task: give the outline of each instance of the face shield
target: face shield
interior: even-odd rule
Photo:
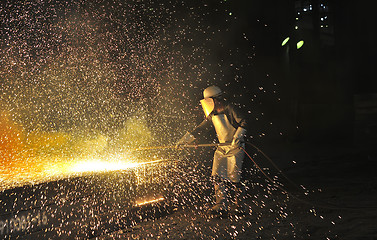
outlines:
[[[208,116],[214,109],[214,100],[211,98],[207,98],[200,100],[200,102],[201,104],[206,117],[208,117]]]

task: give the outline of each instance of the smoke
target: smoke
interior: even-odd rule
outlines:
[[[242,32],[230,30],[238,16],[230,14],[230,5],[224,1],[205,1],[198,3],[174,0],[168,2],[142,1],[90,1],[82,0],[60,1],[25,1],[19,2],[8,0],[0,4],[0,34],[2,38],[0,45],[0,111],[7,111],[7,130],[12,126],[12,134],[16,136],[12,142],[2,141],[4,151],[11,152],[8,163],[18,154],[25,154],[18,159],[31,159],[35,156],[49,158],[52,162],[54,156],[72,157],[121,152],[137,146],[164,145],[172,144],[187,131],[204,119],[199,103],[204,87],[215,84],[225,88],[236,79],[237,89],[245,87],[239,74],[250,65],[253,47],[243,52],[230,44],[235,36],[250,45]],[[242,62],[236,62],[241,54]],[[229,76],[235,72],[238,77]]]

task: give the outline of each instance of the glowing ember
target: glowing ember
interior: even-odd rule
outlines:
[[[149,204],[154,203],[155,203],[165,200],[165,199],[164,197],[160,197],[160,198],[150,200],[136,203],[136,206],[140,206]]]

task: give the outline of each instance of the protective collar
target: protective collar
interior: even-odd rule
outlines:
[[[214,102],[213,98],[207,98],[200,100],[200,102],[201,104],[206,117],[208,117],[209,113],[210,115],[211,113],[214,109]]]

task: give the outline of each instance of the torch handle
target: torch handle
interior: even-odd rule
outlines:
[[[195,148],[200,147],[214,147],[225,146],[229,146],[232,144],[228,143],[212,143],[210,144],[194,144],[180,145],[179,147]]]

